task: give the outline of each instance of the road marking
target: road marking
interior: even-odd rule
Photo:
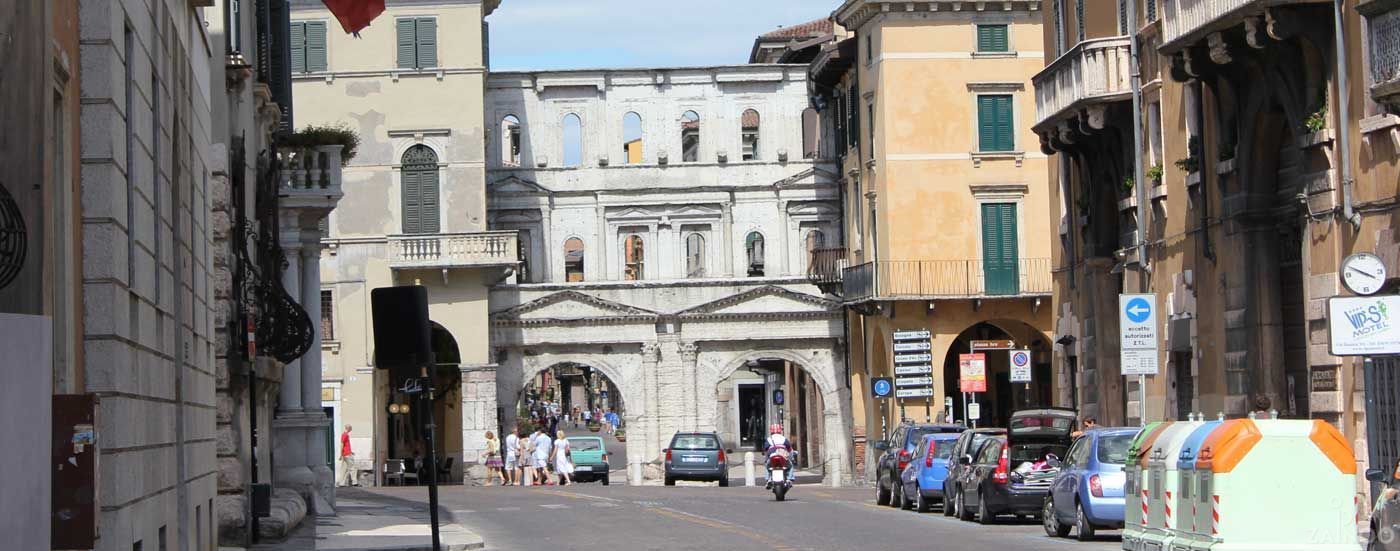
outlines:
[[[798,551],[797,548],[788,546],[779,541],[745,527],[723,521],[669,508],[650,508],[651,512],[672,518],[716,529],[749,538],[769,546],[778,551]]]
[[[655,507],[659,507],[663,504],[661,502],[649,501],[634,501],[633,503],[639,506],[644,507],[651,508]]]
[[[587,499],[604,501],[618,503],[622,503],[623,500],[589,494],[554,490],[543,490],[542,493],[547,493],[553,495],[575,499]]]
[[[519,511],[522,509],[519,507],[500,507],[495,510],[498,511]]]
[[[543,504],[539,506],[543,508],[554,509],[564,509],[568,507],[566,504]]]
[[[592,504],[593,507],[598,508],[615,508],[619,506],[614,503],[602,502],[597,502]]]
[[[471,510],[450,510],[450,513],[455,514],[473,514],[477,511]]]

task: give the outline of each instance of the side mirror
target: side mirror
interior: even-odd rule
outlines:
[[[1386,476],[1385,472],[1379,469],[1368,469],[1365,473],[1366,480],[1375,483],[1382,483],[1386,482]]]
[[[972,457],[969,455],[964,455],[958,459],[959,465],[970,465],[972,462]]]
[[[880,451],[884,451],[889,449],[889,442],[884,440],[874,442],[874,449]]]

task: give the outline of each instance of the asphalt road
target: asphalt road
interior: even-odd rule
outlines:
[[[489,551],[538,550],[558,551],[578,549],[750,550],[905,549],[936,550],[1118,550],[1117,532],[1111,532],[1090,543],[1048,538],[1037,522],[1006,520],[992,526],[961,522],[936,512],[923,514],[874,505],[872,490],[800,485],[794,488],[786,502],[779,503],[760,488],[700,486],[658,487],[630,487],[621,484],[621,473],[614,473],[615,485],[604,487],[594,482],[570,487],[444,487],[441,493],[442,508],[458,523],[482,535]],[[425,499],[423,488],[377,488],[373,492],[409,499]]]

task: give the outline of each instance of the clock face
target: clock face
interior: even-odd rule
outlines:
[[[1385,265],[1377,255],[1367,253],[1357,253],[1346,258],[1342,265],[1342,279],[1347,288],[1358,295],[1370,295],[1376,293],[1384,286],[1387,277]]]

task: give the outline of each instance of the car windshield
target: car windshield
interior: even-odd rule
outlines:
[[[1125,433],[1121,434],[1107,435],[1099,438],[1097,454],[1098,461],[1102,463],[1113,464],[1125,464],[1127,457],[1128,449],[1135,435],[1134,433]]]
[[[936,459],[947,459],[951,458],[956,441],[954,440],[933,440],[933,457]]]
[[[714,436],[702,435],[684,435],[676,437],[672,445],[672,449],[689,450],[713,450],[719,448],[718,441]]]
[[[568,441],[569,445],[573,451],[597,451],[603,449],[600,441],[596,439],[575,439],[569,438]]]

